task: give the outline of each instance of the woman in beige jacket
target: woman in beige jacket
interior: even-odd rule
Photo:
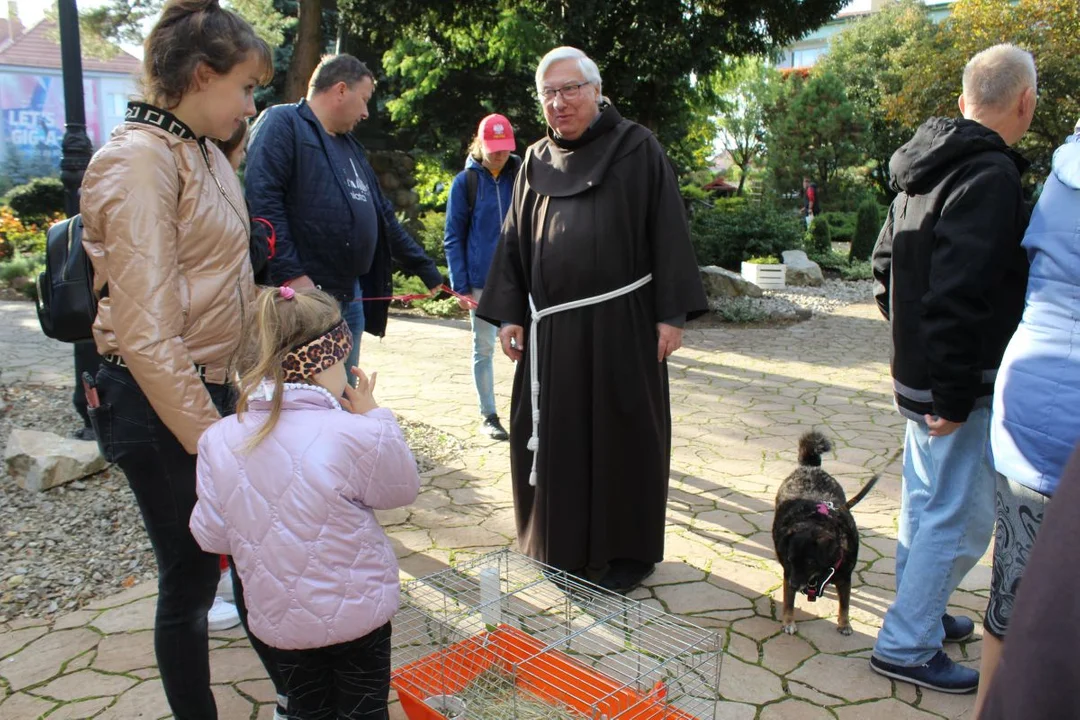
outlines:
[[[240,185],[226,158],[208,138],[228,139],[255,111],[252,91],[272,74],[271,50],[242,18],[221,8],[217,0],[169,0],[145,44],[145,102],[131,102],[124,122],[91,160],[81,191],[85,246],[94,264],[95,284],[101,295],[93,336],[104,361],[97,377],[100,406],[90,411],[103,453],[122,468],[138,503],[158,562],[159,590],[154,643],[165,692],[176,720],[215,720],[218,715],[210,688],[207,617],[219,578],[218,557],[202,552],[187,527],[195,501],[196,445],[204,430],[232,408],[229,386],[244,322],[254,290],[249,253],[249,221]]]

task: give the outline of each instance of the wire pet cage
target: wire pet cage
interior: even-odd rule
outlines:
[[[392,682],[408,720],[526,720],[586,718],[593,720],[716,720],[722,647],[719,635],[650,606],[609,592],[509,550],[502,550],[403,585],[401,609],[394,620]]]

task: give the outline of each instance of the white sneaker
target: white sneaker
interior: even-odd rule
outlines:
[[[212,632],[227,630],[240,624],[238,612],[234,604],[224,600],[220,597],[215,597],[214,603],[207,616],[208,628]]]
[[[288,700],[287,696],[277,695],[277,703],[274,715],[272,720],[288,720],[286,713],[286,711]]]
[[[235,601],[231,572],[228,568],[222,572],[217,589],[216,595],[224,600],[231,602]]]

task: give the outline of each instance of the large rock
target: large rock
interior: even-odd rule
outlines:
[[[809,286],[818,287],[824,283],[824,277],[820,266],[815,262],[809,259],[805,252],[800,250],[791,250],[782,252],[783,262],[786,267],[786,284],[790,286]]]
[[[699,268],[706,295],[711,298],[724,297],[738,297],[742,296],[757,297],[763,297],[763,290],[756,285],[747,281],[739,274],[717,266],[706,266]]]
[[[97,443],[67,438],[48,432],[14,429],[10,434],[5,452],[5,461],[8,473],[21,488],[33,491],[43,491],[99,472],[107,466],[105,459],[100,455]]]

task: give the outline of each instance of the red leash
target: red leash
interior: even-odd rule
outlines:
[[[406,303],[418,300],[430,299],[434,299],[433,294],[407,294],[385,297],[380,297],[370,298],[368,297],[356,298],[352,301],[366,301],[373,302],[377,301],[386,302],[399,302]],[[478,303],[468,296],[456,292],[444,284],[436,289],[447,293],[460,300],[464,300],[470,307],[474,309],[478,307]]]

